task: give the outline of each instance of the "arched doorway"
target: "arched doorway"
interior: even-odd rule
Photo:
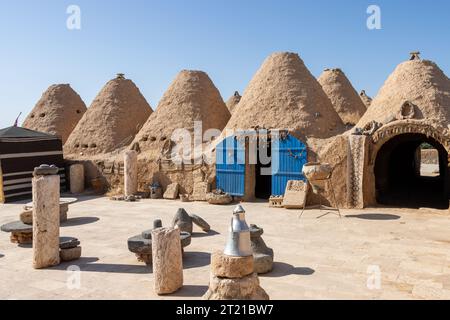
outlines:
[[[448,154],[446,150],[439,142],[432,138],[420,133],[403,133],[392,138],[385,143],[379,150],[377,154],[374,168],[376,187],[376,197],[379,204],[412,208],[427,207],[431,208],[444,209],[448,208],[449,204],[448,197]],[[435,175],[424,175],[421,170],[421,158],[418,153],[425,145],[438,151],[438,169]]]

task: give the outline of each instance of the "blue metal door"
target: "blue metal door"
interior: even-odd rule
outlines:
[[[216,173],[217,189],[220,189],[233,196],[244,196],[245,184],[245,142],[240,142],[235,136],[231,136],[222,141],[216,148]]]
[[[306,180],[302,172],[303,167],[307,162],[307,148],[305,144],[289,134],[285,139],[280,138],[273,139],[272,144],[272,195],[284,195],[287,183],[290,180]]]

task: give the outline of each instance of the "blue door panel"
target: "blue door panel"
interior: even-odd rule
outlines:
[[[287,184],[289,180],[306,180],[302,173],[303,165],[307,163],[307,149],[305,144],[294,137],[289,135],[284,139],[273,139],[272,144],[272,195],[284,195]]]
[[[222,141],[216,148],[216,173],[217,189],[220,189],[233,196],[244,196],[245,184],[245,145],[237,140],[234,135]]]

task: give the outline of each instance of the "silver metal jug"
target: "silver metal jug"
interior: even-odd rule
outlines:
[[[239,257],[244,257],[251,256],[253,253],[251,246],[250,234],[250,230],[245,220],[245,212],[244,208],[240,204],[233,210],[233,217],[231,221],[227,243],[224,252],[225,255]]]

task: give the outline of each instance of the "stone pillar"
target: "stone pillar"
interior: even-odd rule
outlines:
[[[125,152],[124,161],[124,182],[125,196],[129,196],[137,194],[138,184],[138,175],[137,177],[138,169],[137,156],[137,152],[133,150],[128,150],[130,151]]]
[[[347,180],[347,203],[349,208],[361,209],[365,207],[364,190],[364,171],[366,162],[366,156],[368,152],[368,137],[364,135],[350,135],[348,139],[348,148],[347,169],[348,173]],[[333,203],[332,205],[336,206],[338,205]]]
[[[153,264],[154,286],[155,293],[159,295],[170,294],[175,292],[183,286],[183,275],[182,252],[180,234],[180,230],[171,228],[160,228],[152,230],[152,248]]]
[[[70,173],[70,192],[74,194],[79,194],[84,192],[85,181],[84,178],[84,165],[82,164],[73,164],[75,165],[71,165],[69,169]]]
[[[38,269],[54,266],[60,264],[59,247],[60,210],[59,202],[60,200],[60,175],[36,175],[32,181],[33,207],[33,268]]]

